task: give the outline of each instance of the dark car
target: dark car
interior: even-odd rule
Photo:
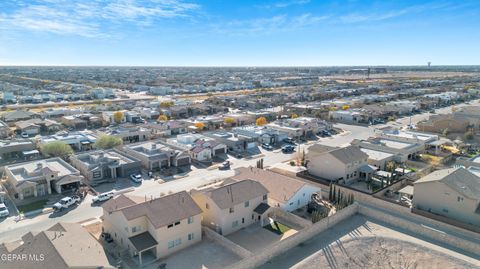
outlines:
[[[295,144],[295,141],[291,138],[286,138],[282,140],[284,141],[283,142],[290,144]]]
[[[282,152],[285,153],[289,153],[294,151],[295,149],[295,147],[291,145],[286,145],[282,147]]]

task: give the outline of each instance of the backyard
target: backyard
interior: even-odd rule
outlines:
[[[283,224],[276,221],[272,221],[269,225],[264,226],[264,228],[279,235],[283,234],[289,230],[291,229],[287,226]]]

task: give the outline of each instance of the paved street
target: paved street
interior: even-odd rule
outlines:
[[[194,169],[185,176],[179,176],[167,182],[157,181],[150,179],[144,181],[140,186],[136,186],[129,194],[151,198],[159,197],[162,194],[166,194],[183,190],[188,190],[221,179],[234,175],[233,169],[238,167],[255,166],[258,159],[263,158],[265,167],[297,158],[297,153],[285,154],[278,149],[271,151],[260,149],[259,154],[250,158],[239,159],[229,156],[232,165],[230,170],[219,170],[215,167],[211,167],[207,169]],[[101,207],[91,205],[91,198],[90,194],[79,206],[60,215],[53,215],[47,214],[25,219],[16,223],[13,217],[0,220],[0,242],[8,241],[17,239],[24,234],[30,231],[37,231],[45,229],[59,221],[68,222],[79,222],[100,217],[102,213]],[[373,135],[376,128],[388,126],[407,126],[410,122],[410,118],[408,117],[382,125],[377,125],[368,127],[343,124],[336,124],[335,127],[343,129],[344,132],[333,137],[320,138],[319,143],[330,146],[343,146],[347,145],[354,139],[365,139]],[[430,113],[423,113],[411,117],[412,124],[424,119],[431,115]],[[436,113],[443,114],[451,112],[450,106],[445,108],[437,109]],[[309,143],[300,145],[300,150],[308,150],[308,147],[315,143]],[[476,101],[474,105],[479,105]]]

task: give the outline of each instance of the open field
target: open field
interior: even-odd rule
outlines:
[[[422,235],[410,235],[402,230],[360,215],[356,215],[344,221],[306,242],[292,249],[280,257],[275,258],[269,263],[262,266],[263,269],[276,268],[300,268],[304,269],[323,268],[408,268],[479,268],[480,261],[474,258],[422,238]]]

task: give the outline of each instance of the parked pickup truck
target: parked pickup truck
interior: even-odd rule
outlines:
[[[66,209],[77,203],[79,203],[81,200],[82,199],[78,196],[74,196],[70,197],[65,197],[63,198],[58,202],[53,205],[53,209],[61,211],[61,210]]]

